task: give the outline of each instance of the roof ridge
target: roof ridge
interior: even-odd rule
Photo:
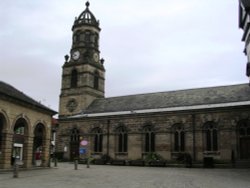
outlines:
[[[0,90],[0,93],[4,93],[3,94],[8,96],[19,100],[24,102],[29,103],[33,105],[35,105],[41,108],[46,109],[50,111],[56,112],[43,104],[37,101],[30,96],[21,91],[8,83],[4,82],[5,81],[0,81],[0,87],[1,85],[3,86],[7,89],[5,90],[13,90],[8,92],[10,93],[6,92],[8,91],[5,92]],[[15,92],[17,93],[14,93]]]
[[[95,100],[98,100],[111,99],[118,98],[129,97],[136,96],[151,95],[155,94],[170,93],[185,91],[200,90],[205,89],[218,88],[222,88],[236,86],[244,85],[248,85],[248,83],[241,83],[239,84],[224,85],[212,86],[202,87],[192,88],[184,89],[180,89],[165,91],[153,92],[145,93],[133,94],[117,96],[110,97],[104,98],[99,98]]]

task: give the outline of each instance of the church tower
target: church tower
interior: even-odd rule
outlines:
[[[85,109],[97,98],[103,98],[104,96],[105,68],[104,70],[104,60],[100,59],[99,42],[99,34],[101,29],[99,27],[99,22],[92,13],[89,9],[89,1],[86,4],[86,9],[77,17],[75,19],[72,29],[73,34],[72,41],[72,46],[70,52],[70,56],[66,55],[65,58],[65,62],[63,66],[62,80],[59,109],[59,116],[61,117],[75,115],[81,113]]]

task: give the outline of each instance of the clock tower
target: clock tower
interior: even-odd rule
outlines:
[[[99,42],[99,34],[101,29],[99,27],[99,22],[92,13],[89,9],[89,2],[86,2],[86,9],[77,17],[75,19],[72,29],[73,34],[72,41],[72,46],[70,51],[70,55],[65,55],[65,62],[63,66],[62,79],[59,109],[59,116],[61,117],[75,115],[80,113],[86,109],[96,98],[104,98],[104,87],[105,77],[104,60],[100,59]]]

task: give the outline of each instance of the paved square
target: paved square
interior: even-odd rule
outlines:
[[[21,171],[19,174],[19,178],[12,178],[12,172],[0,172],[0,188],[18,188],[22,187],[27,188],[42,188],[46,187],[51,188],[98,188],[102,187],[107,188],[250,188],[250,169],[220,169],[178,168],[170,168],[166,167],[162,168],[152,167],[141,167],[119,166],[105,166],[91,165],[90,168],[86,168],[86,165],[79,165],[78,170],[74,170],[74,165],[70,163],[59,163],[57,168],[39,170]]]

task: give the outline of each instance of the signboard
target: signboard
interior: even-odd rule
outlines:
[[[85,149],[87,148],[80,148],[79,150],[79,154],[85,154],[87,150]]]
[[[81,146],[85,146],[88,145],[88,141],[84,140],[83,139],[80,143]]]

